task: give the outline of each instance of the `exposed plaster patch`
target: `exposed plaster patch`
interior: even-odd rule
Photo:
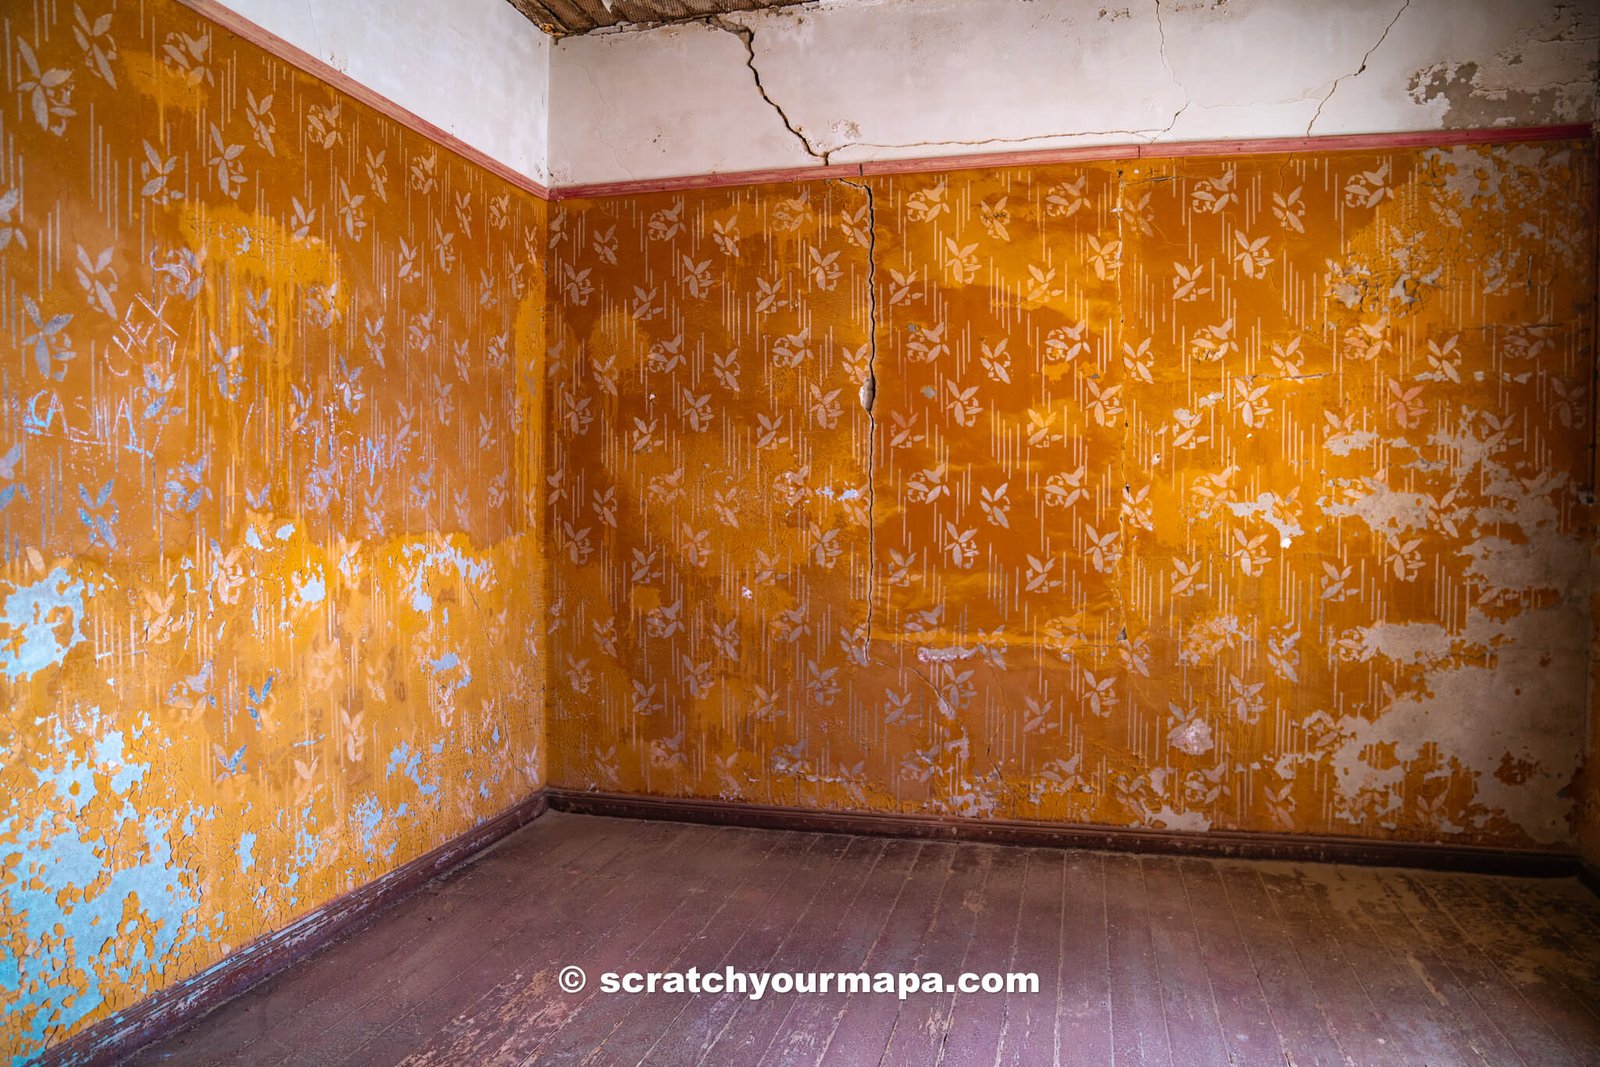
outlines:
[[[1572,705],[1570,660],[1583,653],[1550,654],[1533,648],[1502,654],[1494,666],[1466,666],[1428,674],[1426,694],[1397,697],[1374,721],[1352,718],[1340,725],[1347,735],[1331,756],[1339,791],[1347,798],[1380,797],[1391,815],[1402,803],[1407,766],[1435,750],[1442,761],[1453,761],[1476,782],[1475,803],[1487,811],[1459,820],[1462,828],[1481,828],[1489,818],[1503,817],[1541,843],[1566,843],[1571,837],[1562,794],[1578,769],[1582,748],[1582,715]],[[1498,773],[1508,757],[1522,765],[1521,781],[1508,781]]]
[[[1247,502],[1227,502],[1225,506],[1237,517],[1256,517],[1274,528],[1279,534],[1281,547],[1290,547],[1294,537],[1303,535],[1305,531],[1299,523],[1291,518],[1279,514],[1278,507],[1281,502],[1274,493],[1268,492],[1259,495],[1256,500]]]
[[[1203,755],[1214,747],[1213,735],[1210,725],[1205,720],[1196,718],[1175,727],[1169,732],[1168,741],[1173,748],[1192,756]]]
[[[1534,125],[1573,119],[1579,114],[1578,97],[1571,89],[1593,94],[1593,79],[1573,80],[1525,89],[1493,88],[1483,85],[1479,62],[1468,61],[1463,63],[1440,62],[1418,70],[1409,80],[1408,89],[1411,98],[1421,105],[1441,100],[1447,105],[1440,124],[1446,128],[1471,128],[1501,125]]]
[[[1428,512],[1434,501],[1427,494],[1394,490],[1386,485],[1375,485],[1368,481],[1370,491],[1354,501],[1327,501],[1322,504],[1323,513],[1333,518],[1356,517],[1361,519],[1375,532],[1387,534],[1426,528],[1428,524]]]
[[[1466,573],[1496,591],[1521,594],[1539,590],[1552,590],[1568,597],[1576,597],[1584,582],[1588,552],[1583,542],[1546,528],[1521,543],[1494,536],[1481,538],[1462,548],[1462,554],[1472,560]]]

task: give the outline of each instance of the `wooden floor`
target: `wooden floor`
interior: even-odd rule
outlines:
[[[1490,1064],[1600,1064],[1600,901],[1572,880],[1528,880],[1327,866],[1201,860],[707,827],[551,814],[385,913],[372,924],[137,1057],[135,1063],[344,1064],[870,1064]],[[785,996],[625,995],[596,992],[602,971],[716,969],[1039,973],[1039,994]],[[588,970],[588,986],[575,996],[558,990],[557,973],[571,963]]]

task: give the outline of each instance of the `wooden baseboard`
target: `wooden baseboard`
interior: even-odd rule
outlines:
[[[1577,876],[1580,882],[1596,895],[1600,897],[1600,867],[1587,862],[1579,862]]]
[[[1579,872],[1578,856],[1566,853],[1316,835],[1237,831],[1181,832],[999,819],[982,820],[926,815],[821,811],[782,806],[552,789],[547,790],[552,809],[571,813],[805,831],[1023,845],[1248,859],[1356,864],[1541,877],[1571,877]]]
[[[155,1040],[179,1030],[267,978],[301,960],[430,881],[543,814],[549,806],[546,791],[540,790],[506,811],[383,876],[321,906],[287,926],[260,937],[203,972],[175,984],[41,1052],[33,1063],[85,1067],[113,1064]]]

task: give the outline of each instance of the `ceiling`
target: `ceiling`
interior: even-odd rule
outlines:
[[[608,0],[509,0],[511,5],[547,33],[557,37],[583,34],[597,29],[621,24],[656,25],[693,20],[719,14],[793,5],[806,0]]]

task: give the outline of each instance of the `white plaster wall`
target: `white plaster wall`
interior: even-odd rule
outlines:
[[[548,145],[550,38],[503,0],[222,0],[226,6],[519,173],[549,185]]]
[[[1093,144],[1382,132],[1594,121],[1600,14],[1596,4],[1543,0],[830,0],[814,5],[723,17],[717,26],[701,23],[563,39],[551,49],[551,171],[557,185],[842,162]]]

